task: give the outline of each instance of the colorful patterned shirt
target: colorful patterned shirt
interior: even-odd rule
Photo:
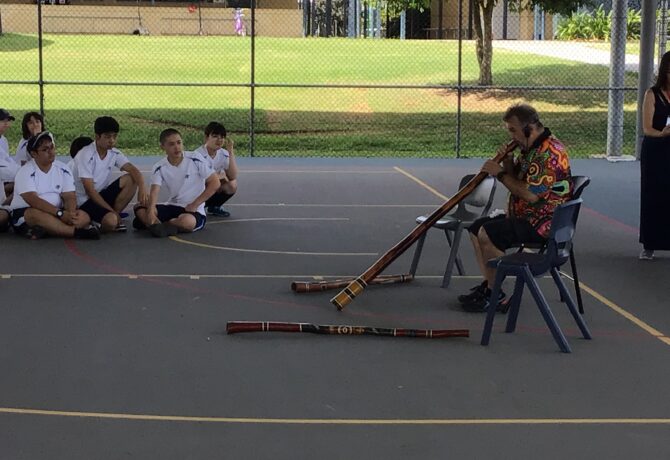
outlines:
[[[547,238],[550,230],[554,209],[559,205],[571,199],[572,191],[571,173],[569,159],[564,145],[545,128],[544,132],[535,142],[528,153],[520,155],[515,161],[515,172],[518,179],[527,182],[529,191],[538,196],[538,202],[532,203],[510,194],[509,207],[512,216],[528,220],[542,237]]]

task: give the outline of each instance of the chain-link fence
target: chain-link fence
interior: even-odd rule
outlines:
[[[637,82],[636,65],[639,43],[628,42],[624,85],[610,86],[610,43],[554,40],[559,20],[538,10],[515,12],[502,0],[493,11],[490,70],[478,60],[476,0],[455,2],[433,0],[430,10],[393,13],[392,7],[376,2],[377,8],[357,0],[262,1],[257,9],[248,3],[172,2],[119,0],[94,4],[70,4],[64,0],[49,0],[48,4],[6,3],[0,4],[0,104],[19,118],[25,111],[43,111],[47,127],[56,134],[63,155],[71,138],[92,134],[93,119],[103,114],[116,116],[122,127],[119,145],[128,154],[158,154],[157,135],[164,127],[175,127],[183,133],[188,148],[202,142],[202,128],[211,120],[223,121],[235,141],[238,155],[273,156],[394,156],[419,157],[488,156],[507,139],[501,118],[504,109],[521,100],[536,105],[545,124],[567,144],[573,156],[604,155],[607,147],[608,97],[613,90],[624,94],[624,125],[618,153],[634,153]],[[19,125],[5,133],[14,146],[22,136]]]

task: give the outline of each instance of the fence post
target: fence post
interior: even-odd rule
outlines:
[[[251,52],[250,75],[250,128],[249,126],[250,133],[249,146],[250,156],[253,157],[255,148],[255,35],[256,37],[255,24],[256,0],[251,0]]]
[[[456,130],[456,158],[460,158],[461,144],[461,113],[462,91],[462,43],[463,39],[462,34],[462,25],[463,21],[462,14],[462,4],[464,0],[458,0],[458,29],[457,33],[458,43],[458,58],[457,103]]]
[[[607,157],[616,160],[621,159],[622,153],[624,118],[624,96],[623,87],[625,83],[625,50],[627,34],[627,0],[614,0],[612,5],[611,30],[611,47],[609,73],[609,82],[610,88],[609,93],[607,139]]]
[[[642,7],[641,14],[642,18],[640,44],[639,68],[638,79],[638,94],[636,136],[636,156],[639,160],[643,134],[642,117],[644,96],[652,81],[653,77],[655,31],[657,0],[642,0]]]
[[[43,118],[45,114],[44,105],[44,91],[43,68],[43,38],[42,15],[42,0],[38,0],[37,3],[38,27],[38,71],[39,73],[38,78],[39,94],[40,112]]]

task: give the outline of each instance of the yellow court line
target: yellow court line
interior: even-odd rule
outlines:
[[[204,248],[227,251],[251,253],[270,254],[312,256],[377,256],[379,253],[348,253],[344,252],[340,253],[324,252],[308,252],[286,251],[279,251],[254,249],[238,248],[214,245],[189,241],[176,236],[170,236],[169,239],[181,243]]]
[[[0,279],[25,278],[130,278],[134,279],[143,278],[169,278],[212,279],[312,279],[316,280],[346,278],[355,278],[361,274],[337,275],[273,275],[251,274],[247,275],[241,274],[154,274],[148,273],[144,274],[140,273],[135,274],[105,273],[94,274],[90,273],[66,273],[52,274],[44,273],[40,274],[32,273],[23,273],[19,274],[0,274]],[[414,279],[442,279],[444,275],[415,275]],[[481,279],[480,275],[453,275],[452,278],[457,279]]]
[[[414,176],[408,172],[394,165],[394,169],[412,180],[420,185],[424,188],[440,198],[444,201],[448,201],[450,198],[444,195],[418,178]]]
[[[305,218],[283,217],[284,218],[276,217],[265,217],[261,218],[251,218],[229,219],[224,219],[212,221],[208,222],[208,225],[215,224],[219,224],[241,222],[248,222],[271,221],[349,221],[349,218]]]
[[[580,286],[583,290],[596,299],[643,330],[668,345],[670,345],[670,337],[668,337],[663,333],[653,327],[605,297],[580,281]]]
[[[396,173],[392,170],[318,170],[249,170],[245,169],[240,172],[245,174],[252,173],[276,173],[295,174],[305,173],[324,174],[392,174]],[[138,169],[142,173],[151,173],[153,170]]]
[[[114,413],[94,412],[62,411],[18,408],[0,408],[0,413],[27,415],[125,420],[181,422],[245,424],[340,425],[562,425],[566,424],[579,425],[670,425],[670,418],[546,418],[468,419],[366,419],[268,418],[228,417],[213,417]]]

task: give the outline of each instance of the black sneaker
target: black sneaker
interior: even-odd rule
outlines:
[[[458,301],[463,304],[467,304],[478,301],[485,297],[485,292],[487,288],[487,282],[485,279],[482,283],[470,289],[471,292],[469,294],[459,295],[458,297]]]
[[[114,231],[117,232],[125,232],[127,231],[127,227],[125,223],[121,222],[120,222],[118,226],[116,227]]]
[[[211,207],[207,207],[206,211],[208,215],[216,216],[221,217],[228,217],[230,216],[230,212],[229,212],[222,206],[217,207],[215,206],[209,206]]]
[[[158,224],[154,224],[148,227],[151,234],[155,237],[163,238],[164,237],[175,236],[178,232],[178,228],[170,223],[160,223]]]
[[[135,217],[132,222],[132,225],[134,229],[139,230],[143,230],[147,228],[144,224],[139,218]]]
[[[487,312],[489,307],[490,297],[492,293],[489,289],[486,289],[484,296],[480,299],[476,301],[462,305],[463,310],[469,312],[478,313],[482,313]],[[507,300],[506,295],[503,291],[499,291],[498,300],[496,307],[496,311],[506,313],[509,307],[508,298]]]
[[[80,239],[100,240],[100,232],[97,227],[93,226],[88,226],[90,227],[82,229],[77,227],[74,232],[74,237]]]

